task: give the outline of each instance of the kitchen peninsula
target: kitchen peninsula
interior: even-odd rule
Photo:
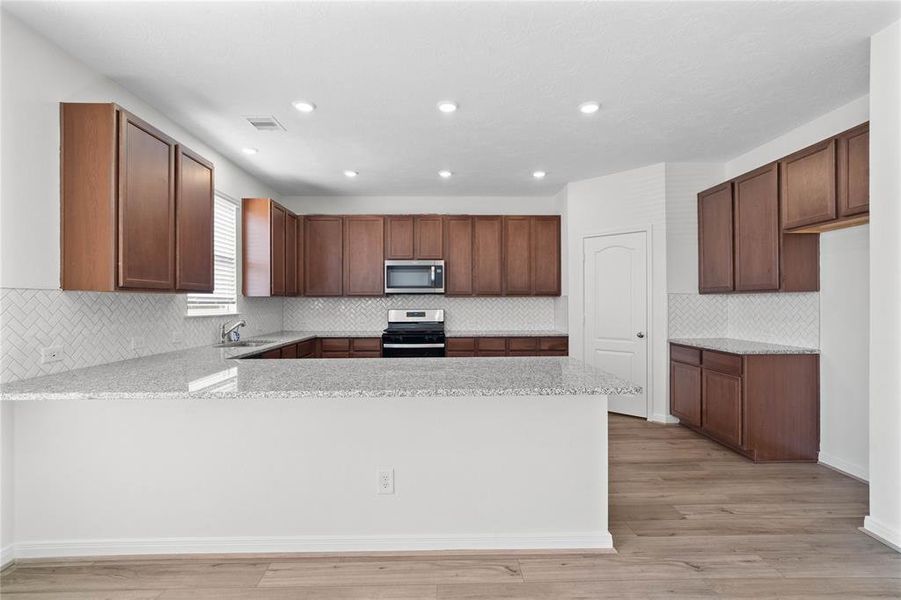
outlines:
[[[3,387],[4,412],[14,419],[14,437],[3,450],[12,452],[16,473],[29,473],[15,487],[17,552],[23,557],[192,552],[269,552],[456,549],[612,548],[607,516],[607,395],[637,393],[635,386],[567,357],[284,360],[250,360],[241,358],[325,333],[283,332],[264,336],[267,344],[242,348],[194,348],[20,381]],[[382,476],[390,477],[390,491],[382,486]]]

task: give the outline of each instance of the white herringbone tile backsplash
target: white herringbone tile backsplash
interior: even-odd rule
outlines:
[[[507,297],[461,298],[427,295],[397,295],[391,296],[364,298],[290,298],[285,300],[284,321],[286,330],[314,330],[381,331],[386,325],[386,313],[389,308],[446,308],[446,328],[461,330],[540,330],[555,329],[555,299],[550,297],[522,298]]]
[[[668,294],[669,337],[726,337],[815,348],[819,348],[819,293],[803,293],[735,294],[722,295]]]
[[[6,382],[211,343],[215,342],[219,323],[235,319],[228,316],[186,318],[186,299],[185,295],[124,293],[66,292],[58,290],[7,289],[0,289],[0,382]],[[247,336],[282,330],[283,301],[279,299],[252,299],[239,297],[239,311],[248,324],[242,333]],[[53,346],[63,347],[62,361],[41,365],[41,349]],[[132,349],[132,338],[139,339],[139,348]],[[181,343],[173,343],[173,336],[181,337]]]

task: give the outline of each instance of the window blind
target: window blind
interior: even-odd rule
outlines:
[[[237,258],[237,205],[233,201],[217,194],[214,200],[214,292],[209,294],[187,294],[187,313],[190,316],[237,313],[237,274],[236,270]]]

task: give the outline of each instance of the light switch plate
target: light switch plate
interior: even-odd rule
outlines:
[[[56,346],[52,347],[41,348],[41,364],[51,363],[60,361],[63,359],[64,351],[62,347]]]

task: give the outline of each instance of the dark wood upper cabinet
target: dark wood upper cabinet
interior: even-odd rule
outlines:
[[[181,291],[202,292],[211,293],[214,289],[213,228],[209,226],[214,220],[213,210],[214,180],[213,164],[179,144],[176,151],[175,176],[176,182],[176,288]]]
[[[305,267],[304,252],[304,217],[298,215],[295,217],[296,221],[296,277],[297,295],[300,296],[304,295],[304,271]]]
[[[778,290],[780,286],[780,256],[779,197],[777,165],[773,163],[734,179],[734,223],[735,291],[745,291]]]
[[[836,219],[836,143],[834,139],[828,139],[793,154],[779,161],[781,172],[782,226],[788,229]]]
[[[66,290],[109,291],[121,290],[188,291],[211,291],[213,272],[212,252],[213,220],[212,205],[213,165],[141,119],[112,103],[62,103],[60,107],[61,161],[61,288]]]
[[[286,291],[286,238],[287,214],[286,210],[272,202],[270,211],[271,245],[271,257],[270,261],[271,275],[271,296],[284,296]]]
[[[283,296],[288,294],[289,275],[287,271],[289,262],[296,261],[296,243],[289,247],[289,237],[294,240],[296,233],[296,224],[292,213],[269,198],[244,198],[242,204],[242,236],[243,292],[245,296]],[[293,264],[292,275],[296,275],[296,264]],[[288,232],[290,218],[292,231]]]
[[[837,213],[839,218],[862,214],[869,212],[869,123],[865,123],[839,135],[837,139],[837,185]]]
[[[297,217],[291,213],[287,213],[285,217],[285,296],[297,296],[298,294],[297,239]]]
[[[343,218],[339,216],[304,216],[304,293],[308,296],[341,296],[343,292],[344,237]],[[378,254],[381,261],[382,254]]]
[[[503,219],[499,216],[473,216],[473,256],[472,279],[474,295],[503,295]]]
[[[733,263],[733,209],[732,182],[727,182],[698,194],[698,242],[699,264],[699,289],[701,293],[726,292],[734,290]]]
[[[444,220],[445,235],[444,233],[445,284],[445,294],[450,295],[472,295],[473,291],[473,222],[471,216],[446,216]]]
[[[385,229],[384,218],[380,216],[345,216],[344,221],[344,296],[375,296],[384,294],[384,235]]]
[[[385,259],[414,259],[415,255],[414,248],[414,217],[409,215],[396,216],[394,215],[385,216]]]
[[[561,292],[561,228],[560,217],[556,215],[531,217],[531,287],[533,295],[559,296]]]
[[[415,217],[414,225],[414,253],[416,259],[431,259],[436,260],[444,258],[444,251],[443,236],[444,230],[442,217],[439,215],[423,215]]]
[[[119,287],[138,289],[174,289],[175,219],[175,141],[133,115],[120,109],[119,114],[119,199],[118,218]]]
[[[504,216],[503,221],[503,288],[506,295],[530,295],[532,290],[531,281],[531,219],[527,216]]]

